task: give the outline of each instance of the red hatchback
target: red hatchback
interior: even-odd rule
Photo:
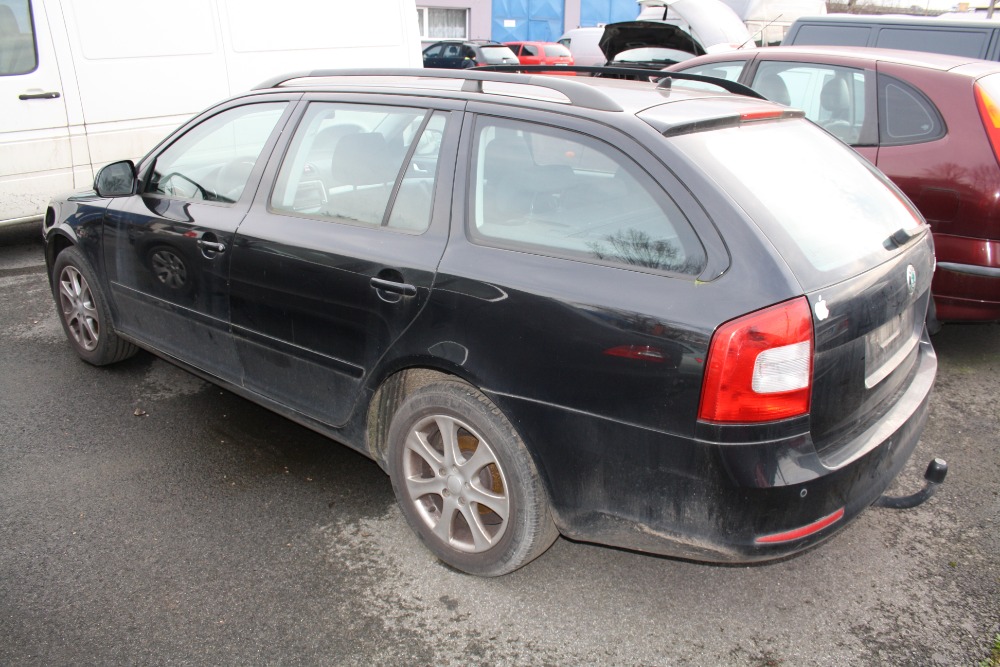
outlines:
[[[942,321],[1000,320],[1000,63],[935,54],[860,48],[826,47],[777,47],[702,56],[674,66],[670,70],[719,77],[744,83],[774,101],[804,110],[807,117],[853,147],[891,178],[917,206],[933,228],[938,267],[932,284],[937,316]],[[703,84],[674,82],[686,86]]]
[[[574,65],[574,60],[569,49],[560,44],[552,42],[541,42],[528,41],[524,42],[508,42],[504,43],[516,54],[521,65],[553,65],[561,67]]]

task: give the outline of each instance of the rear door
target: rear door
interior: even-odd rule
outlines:
[[[338,426],[347,420],[361,385],[378,362],[426,303],[446,241],[450,212],[447,194],[452,177],[463,102],[365,98],[316,94],[305,106],[284,155],[270,164],[263,180],[275,186],[263,189],[236,235],[231,267],[231,309],[234,334],[247,388],[327,424]]]

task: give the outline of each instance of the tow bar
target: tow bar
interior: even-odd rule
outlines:
[[[925,486],[919,491],[908,496],[895,497],[883,495],[874,502],[872,506],[894,509],[906,509],[916,507],[930,498],[945,479],[948,469],[947,462],[939,458],[934,458],[930,462],[924,474]]]

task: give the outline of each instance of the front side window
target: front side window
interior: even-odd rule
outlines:
[[[849,145],[860,145],[868,142],[864,129],[871,101],[866,98],[866,71],[859,69],[819,64],[775,61],[764,61],[758,68],[751,87],[772,101],[804,110],[806,117]]]
[[[745,65],[745,61],[738,61],[711,63],[692,67],[681,71],[682,74],[692,74],[733,81],[738,81]],[[705,82],[677,79],[676,85],[697,89],[718,92],[719,87]]]
[[[332,103],[312,103],[304,114],[281,166],[270,202],[272,211],[347,224],[385,227],[416,232],[424,231],[429,224],[439,151],[446,122],[446,114],[429,112],[425,109]]]
[[[0,5],[0,76],[19,75],[34,71],[37,67],[37,60],[34,30],[31,14],[31,7],[28,0],[1,0]]]
[[[240,199],[263,149],[286,107],[286,102],[276,103],[250,104],[224,111],[204,121],[186,133],[157,156],[146,182],[144,192],[173,198],[232,203]]]
[[[602,264],[697,275],[705,266],[705,253],[687,219],[660,186],[630,158],[616,148],[585,135],[541,125],[508,120],[482,118],[477,125],[474,148],[470,235],[478,243]]]

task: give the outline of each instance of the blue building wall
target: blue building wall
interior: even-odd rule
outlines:
[[[638,16],[640,9],[634,0],[580,0],[580,27],[588,27],[603,24],[634,20]]]
[[[639,7],[634,0],[491,0],[491,39],[502,42],[511,41],[555,41],[567,30],[577,27],[584,27],[633,20],[639,15]]]
[[[563,0],[492,0],[492,38],[497,41],[555,41],[564,33],[564,15],[565,9]]]

